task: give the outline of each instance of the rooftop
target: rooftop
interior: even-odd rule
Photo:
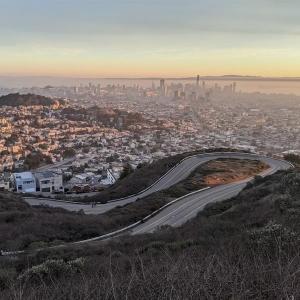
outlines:
[[[57,175],[55,172],[49,171],[45,171],[43,172],[39,172],[35,173],[35,177],[39,179],[46,179],[54,177]]]
[[[28,179],[34,179],[33,174],[30,172],[23,172],[21,173],[14,173],[14,177],[17,179],[25,180]]]

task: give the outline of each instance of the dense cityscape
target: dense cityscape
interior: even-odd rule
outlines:
[[[157,86],[153,82],[151,87],[116,85],[103,86],[91,84],[74,87],[57,87],[47,86],[43,88],[1,89],[2,100],[8,97],[19,97],[23,95],[40,95],[53,100],[46,104],[33,105],[32,103],[12,107],[6,102],[0,106],[0,153],[1,189],[7,189],[13,173],[27,171],[44,172],[56,171],[47,176],[60,176],[58,187],[49,190],[48,185],[45,191],[97,191],[116,182],[126,167],[134,169],[141,165],[161,158],[202,148],[231,148],[249,151],[265,155],[283,156],[287,152],[299,153],[300,145],[300,121],[298,117],[300,112],[299,97],[291,95],[272,95],[257,93],[244,93],[239,90],[236,82],[222,86],[203,81],[198,76],[194,82],[185,83],[175,82],[169,83],[162,79]]]

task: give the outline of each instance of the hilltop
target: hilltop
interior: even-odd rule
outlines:
[[[64,101],[62,100],[52,99],[52,98],[39,95],[31,94],[25,94],[13,93],[15,94],[10,94],[3,96],[0,97],[0,106],[10,106],[14,107],[21,106],[58,106],[64,103]]]

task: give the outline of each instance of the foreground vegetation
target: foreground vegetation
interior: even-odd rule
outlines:
[[[297,169],[278,173],[264,179],[259,177],[235,198],[219,203],[211,204],[194,219],[177,230],[167,227],[154,234],[135,237],[126,237],[109,242],[97,242],[93,245],[59,249],[45,251],[15,258],[2,257],[0,264],[1,273],[0,278],[1,295],[3,299],[208,299],[226,299],[230,298],[245,299],[298,299],[300,295],[300,275],[299,271],[300,257],[300,173]]]

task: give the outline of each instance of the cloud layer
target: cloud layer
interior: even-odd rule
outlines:
[[[292,0],[283,1],[279,0],[221,0],[115,0],[109,1],[105,0],[0,0],[0,68],[3,73],[19,73],[42,74],[77,74],[79,68],[92,75],[119,75],[126,74],[126,67],[131,66],[141,75],[150,73],[177,74],[196,71],[196,67],[207,73],[233,72],[237,71],[237,62],[239,62],[241,73],[266,73],[277,71],[270,66],[284,54],[278,68],[278,75],[294,75],[297,66],[291,64],[294,59],[300,60],[298,55],[300,44],[300,20],[299,16],[300,2]],[[244,57],[252,59],[253,68],[248,67]],[[218,61],[219,71],[216,70],[217,64],[213,62]],[[282,67],[285,59],[286,69]],[[128,73],[133,72],[130,67]],[[195,68],[186,67],[190,65]]]

